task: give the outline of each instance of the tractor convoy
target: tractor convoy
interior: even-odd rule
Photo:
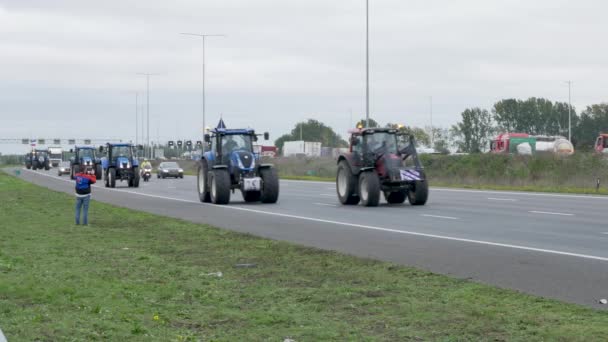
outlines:
[[[418,158],[414,137],[398,129],[388,128],[376,128],[364,129],[360,127],[351,131],[350,148],[337,158],[336,188],[338,200],[344,205],[378,206],[383,195],[388,204],[402,204],[407,200],[413,206],[425,205],[428,199],[429,187],[424,170]],[[252,129],[228,129],[221,119],[217,127],[204,136],[203,152],[197,166],[196,189],[200,202],[221,205],[230,204],[231,197],[237,190],[241,192],[244,202],[276,203],[279,198],[279,175],[274,165],[262,162],[262,154],[255,147],[259,138],[269,139],[269,133],[258,134]],[[69,151],[72,155],[67,162],[60,161],[58,175],[69,172],[71,179],[84,168],[94,170],[97,178],[104,181],[105,187],[115,188],[118,182],[126,182],[129,187],[136,188],[140,187],[140,178],[149,181],[152,177],[152,166],[146,159],[141,165],[136,153],[144,148],[130,143],[108,143],[98,148],[91,146],[76,146]],[[50,169],[47,150],[35,150],[26,155],[26,168],[31,169]],[[184,171],[176,162],[164,162],[157,166],[157,176],[159,180],[167,177],[184,178]]]

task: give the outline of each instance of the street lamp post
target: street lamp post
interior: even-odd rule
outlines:
[[[205,91],[206,87],[205,82],[206,64],[205,47],[206,37],[225,37],[225,35],[219,34],[209,34],[187,33],[180,33],[184,35],[192,36],[202,38],[203,55],[202,80],[202,101],[203,123],[203,135],[206,127],[206,98]]]
[[[567,81],[568,86],[569,90],[569,108],[568,125],[568,137],[569,141],[572,141],[571,134],[571,108],[572,110],[571,101],[571,89],[572,81]]]
[[[151,159],[150,135],[150,129],[149,102],[149,90],[150,76],[155,76],[160,74],[150,73],[137,73],[137,75],[147,76],[146,77],[146,87],[147,85],[146,95],[147,99],[146,100],[146,133],[146,137],[145,141],[148,148],[149,158]],[[142,134],[143,136],[143,131]]]
[[[370,109],[369,102],[369,0],[366,0],[366,128],[369,128],[369,107]]]

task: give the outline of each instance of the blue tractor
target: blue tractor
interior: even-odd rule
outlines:
[[[277,171],[272,164],[260,164],[259,154],[253,153],[253,143],[259,139],[253,129],[227,129],[222,127],[212,130],[210,134],[205,134],[205,141],[209,148],[203,155],[199,163],[197,181],[197,188],[199,196],[201,202],[210,202],[216,204],[229,204],[231,193],[236,190],[240,190],[246,202],[276,203],[279,195],[279,183]],[[269,138],[268,133],[264,133],[265,141]]]
[[[104,147],[100,147],[100,152],[105,152],[105,156],[102,160],[102,166],[106,187],[115,188],[117,180],[124,181],[128,181],[128,187],[139,187],[139,182],[140,178],[139,171],[139,163],[136,157],[135,146],[129,143],[109,143]],[[136,148],[141,149],[141,145]]]
[[[81,171],[82,167],[92,168],[95,172],[96,178],[101,181],[102,177],[102,169],[101,160],[102,159],[98,158],[96,148],[91,146],[75,146],[75,148],[69,151],[75,155],[70,158],[70,175],[71,179],[74,179],[75,174]]]

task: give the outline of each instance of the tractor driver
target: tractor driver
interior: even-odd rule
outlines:
[[[224,137],[224,142],[222,146],[222,152],[226,154],[228,154],[232,152],[235,148],[239,147],[239,145],[234,139],[232,136],[229,135]]]

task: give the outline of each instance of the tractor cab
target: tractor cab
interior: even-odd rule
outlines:
[[[369,128],[351,130],[350,147],[350,152],[338,158],[337,190],[340,201],[344,204],[357,204],[361,201],[365,206],[377,206],[379,202],[379,193],[383,192],[387,202],[392,204],[403,203],[407,197],[412,205],[425,205],[428,195],[428,186],[423,169],[418,157],[413,136],[393,128]]]

